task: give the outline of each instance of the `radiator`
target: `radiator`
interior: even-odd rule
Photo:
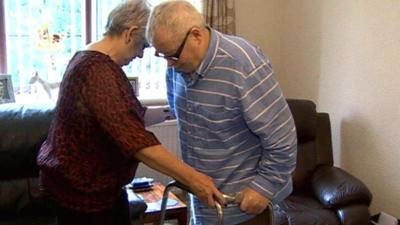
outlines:
[[[176,120],[172,120],[149,127],[148,130],[154,133],[162,144],[165,147],[169,150],[175,155],[179,158],[181,158],[181,156],[178,137],[178,133],[176,124]],[[141,163],[139,166],[135,177],[149,177],[154,178],[154,180],[162,183],[167,184],[172,178],[156,171],[146,166],[145,164]]]

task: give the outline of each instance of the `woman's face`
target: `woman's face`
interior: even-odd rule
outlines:
[[[131,41],[128,42],[126,48],[124,48],[124,58],[122,66],[124,65],[128,65],[132,60],[138,57],[141,58],[143,57],[144,49],[148,47],[150,47],[149,46],[145,37],[144,32],[143,34],[133,33],[131,37]]]

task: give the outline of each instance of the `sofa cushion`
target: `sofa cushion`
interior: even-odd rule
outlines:
[[[22,178],[24,177],[37,176],[38,170],[36,164],[36,155],[42,143],[47,136],[48,131],[52,118],[54,105],[30,105],[6,104],[0,106],[0,179]]]
[[[308,187],[310,183],[310,178],[313,172],[317,166],[317,155],[315,145],[316,134],[317,124],[318,115],[316,111],[316,105],[312,102],[307,100],[289,99],[287,101],[293,116],[295,123],[298,141],[298,149],[296,170],[293,173],[293,183],[295,191],[303,191],[303,189]]]
[[[308,141],[310,142],[300,143],[298,145],[298,151],[296,168],[292,175],[293,175],[292,180],[293,178],[294,191],[304,191],[304,189],[306,189],[310,187],[311,179],[311,177],[315,170],[317,166],[316,156],[314,142]]]
[[[6,218],[25,217],[29,217],[34,215],[39,216],[49,216],[51,215],[49,207],[45,203],[39,188],[39,183],[38,178],[21,178],[23,179],[4,180],[0,181],[0,218]]]
[[[308,224],[317,225],[338,225],[340,224],[335,212],[325,208],[315,199],[311,196],[292,195],[277,205],[275,211],[276,215],[277,225],[304,225]]]

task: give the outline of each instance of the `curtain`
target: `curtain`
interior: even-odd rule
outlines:
[[[206,23],[215,29],[223,33],[234,35],[235,33],[235,17],[234,4],[234,0],[203,0],[203,13],[206,19]]]

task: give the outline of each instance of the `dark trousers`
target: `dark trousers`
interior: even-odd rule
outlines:
[[[89,213],[85,213],[72,210],[59,206],[55,205],[54,209],[57,217],[56,225],[130,225],[129,206],[127,195],[125,191],[123,192],[113,208],[98,212]]]

